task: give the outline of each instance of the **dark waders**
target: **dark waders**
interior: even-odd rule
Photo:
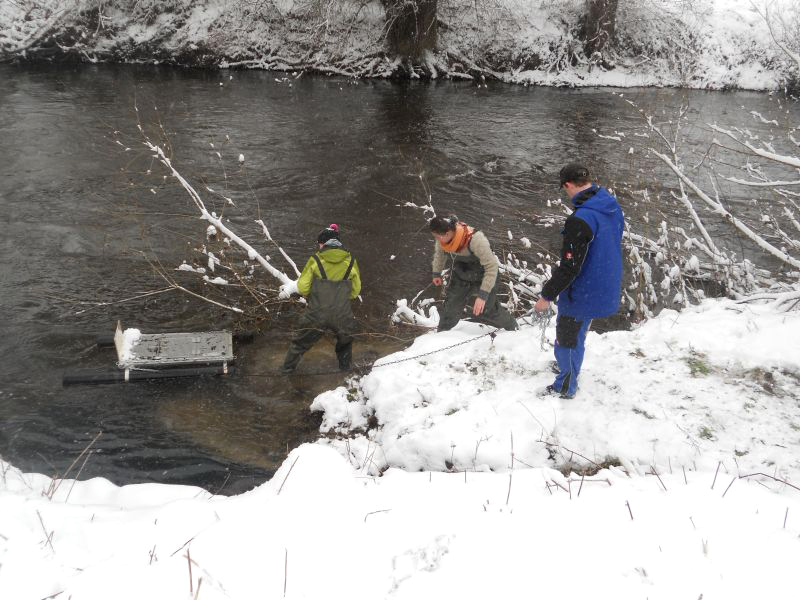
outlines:
[[[284,362],[283,370],[287,372],[292,371],[296,368],[304,354],[328,331],[334,332],[337,340],[335,348],[340,370],[348,370],[351,366],[353,335],[355,328],[355,323],[350,302],[352,283],[348,280],[353,264],[352,256],[342,281],[329,280],[321,262],[314,254],[321,276],[320,280],[316,278],[312,282],[308,308],[300,317],[298,325],[299,331],[291,343]]]
[[[453,328],[463,316],[464,308],[468,302],[474,302],[474,298],[477,297],[484,274],[484,270],[476,256],[454,256],[452,272],[438,328],[439,332]],[[498,301],[497,296],[500,280],[499,275],[494,286],[486,300],[484,311],[479,317],[471,317],[473,320],[508,330],[514,330],[518,327],[515,319]]]

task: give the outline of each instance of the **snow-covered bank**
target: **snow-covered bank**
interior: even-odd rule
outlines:
[[[462,321],[453,331],[420,336],[407,351],[379,360],[376,365],[466,342],[459,346],[412,361],[376,368],[351,389],[339,388],[319,396],[311,408],[324,411],[323,429],[340,434],[359,433],[353,438],[330,441],[357,464],[367,463],[374,472],[389,466],[415,470],[503,470],[511,464],[512,442],[515,461],[522,465],[564,467],[568,462],[586,469],[611,460],[645,472],[652,465],[663,471],[682,467],[714,469],[720,460],[727,471],[742,474],[753,471],[777,472],[796,481],[800,477],[800,315],[726,300],[709,300],[681,312],[667,310],[630,332],[589,333],[586,358],[576,401],[538,394],[551,380],[552,348],[541,345],[536,325],[469,342],[487,329]],[[555,333],[553,319],[545,333],[552,343]]]
[[[46,477],[23,474],[0,463],[0,597],[15,600],[185,598],[217,599],[290,598],[529,598],[533,596],[565,598],[735,599],[796,597],[796,560],[800,550],[800,493],[776,484],[732,479],[715,471],[696,471],[629,478],[618,470],[606,470],[591,478],[566,480],[558,471],[528,468],[507,474],[408,473],[392,468],[380,478],[363,478],[333,449],[308,444],[293,451],[272,481],[242,496],[221,499],[194,488],[146,485],[117,488],[100,479],[77,483],[66,501],[72,483],[66,482],[51,500],[41,494],[50,484]]]
[[[368,430],[351,438],[326,439],[293,450],[271,481],[247,493],[225,499],[198,488],[152,484],[117,487],[102,479],[54,482],[47,476],[23,473],[0,460],[0,598],[19,600],[50,598],[321,598],[529,598],[533,594],[562,598],[793,598],[797,595],[795,568],[800,545],[800,417],[800,314],[775,312],[771,307],[712,300],[679,313],[667,311],[632,331],[589,336],[580,394],[571,401],[535,393],[550,380],[550,355],[534,326],[471,341],[481,327],[464,322],[451,332],[422,335],[408,350],[385,358],[364,379],[317,397],[313,408],[325,410],[322,429]],[[467,343],[420,359],[387,364],[459,342]],[[592,465],[610,458],[622,467]],[[569,473],[568,463],[593,474]]]
[[[457,0],[438,1],[438,40],[436,53],[427,52],[414,66],[414,76],[469,78],[482,75],[520,84],[592,86],[680,86],[696,88],[776,89],[797,78],[798,66],[775,44],[764,19],[750,0],[640,1],[619,3],[615,38],[601,62],[584,57],[578,29],[585,10],[584,0],[497,0],[479,4]],[[385,44],[385,14],[382,2],[304,2],[291,0],[257,3],[234,0],[109,1],[83,0],[18,0],[0,3],[0,59],[69,57],[83,61],[121,61],[335,73],[350,76],[390,77],[409,72],[410,65],[387,51]],[[775,15],[784,17],[787,47],[796,51],[797,4],[789,0],[771,3]]]

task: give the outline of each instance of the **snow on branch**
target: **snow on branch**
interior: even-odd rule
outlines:
[[[674,195],[686,208],[693,222],[700,232],[705,242],[705,246],[708,250],[709,254],[717,263],[730,262],[723,258],[722,254],[717,247],[688,197],[683,188],[681,186],[681,192],[680,196]]]
[[[423,210],[425,215],[430,214],[435,217],[435,210],[432,204],[424,205],[418,205],[415,203],[409,201],[404,203],[396,206],[406,207]]]
[[[762,10],[755,2],[751,2],[755,10],[767,24],[771,37],[774,42],[795,64],[800,75],[800,54],[792,50],[781,37],[776,34],[773,17],[770,13],[770,7],[771,3],[765,3]],[[787,29],[786,24],[782,22],[784,30]]]
[[[800,169],[800,158],[778,154],[764,149],[755,147],[749,142],[739,139],[734,133],[729,130],[722,128],[715,124],[709,126],[715,131],[725,135],[746,148],[756,155],[766,159]]]
[[[782,292],[764,292],[746,296],[737,300],[737,303],[747,303],[757,301],[770,301],[772,307],[776,310],[789,311],[800,304],[800,290],[793,290]]]
[[[652,153],[668,166],[677,176],[685,184],[704,202],[716,213],[722,216],[727,220],[737,229],[761,248],[779,260],[800,270],[800,261],[775,247],[732,214],[719,203],[711,198],[704,192],[676,165],[672,161],[669,157],[651,148]]]
[[[800,232],[800,222],[795,218],[794,214],[788,207],[784,207],[784,214],[795,227]]]
[[[249,259],[257,261],[263,267],[276,279],[281,282],[279,298],[284,299],[297,292],[297,283],[281,271],[277,269],[265,258],[249,244],[228,228],[216,214],[207,210],[200,196],[190,183],[174,168],[171,161],[165,154],[162,148],[147,140],[143,143],[154,153],[154,157],[167,168],[187,192],[200,213],[201,219],[205,220],[216,227],[216,229],[247,253]]]
[[[262,219],[254,221],[262,227],[262,231],[267,239],[271,242],[275,243],[278,249],[281,254],[291,266],[298,277],[299,278],[301,274],[296,264],[288,255],[283,249],[283,248],[274,241]]]
[[[730,182],[742,185],[754,187],[776,187],[800,185],[800,180],[796,181],[767,181],[761,182],[744,180],[732,177],[726,177],[725,179]]]
[[[182,286],[160,269],[151,264],[159,275],[174,289],[183,292],[200,300],[241,315],[244,311],[240,308],[223,304],[214,300],[194,292]],[[202,277],[207,280],[207,275]]]
[[[434,329],[438,327],[439,321],[438,309],[432,305],[429,310],[429,314],[425,315],[422,309],[416,311],[409,307],[407,300],[401,299],[397,301],[397,308],[392,316],[393,323],[404,323],[417,326]]]

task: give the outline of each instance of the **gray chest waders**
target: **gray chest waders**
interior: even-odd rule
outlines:
[[[316,262],[320,272],[320,279],[315,278],[312,282],[309,300],[308,317],[321,326],[337,330],[351,330],[354,324],[354,319],[350,302],[350,294],[352,290],[352,283],[349,278],[355,259],[351,258],[342,280],[337,281],[328,279],[327,274],[319,257],[315,253],[313,257]]]
[[[479,260],[476,256],[471,254],[468,256],[454,256],[453,261],[453,275],[467,282],[480,284],[484,276],[484,269]]]
[[[352,282],[348,279],[355,261],[352,257],[342,280],[336,281],[328,279],[326,271],[316,253],[313,257],[320,271],[320,278],[312,281],[308,307],[301,317],[298,332],[290,344],[283,366],[284,372],[291,372],[296,368],[302,357],[323,335],[326,330],[332,331],[337,338],[335,349],[340,369],[345,370],[349,369],[352,357],[352,334],[355,330],[355,323],[350,302],[350,294],[352,290]]]
[[[455,326],[464,315],[464,309],[469,299],[477,293],[484,274],[484,270],[478,258],[472,255],[470,250],[469,256],[452,255],[452,269],[447,288],[445,300],[441,311],[438,331],[448,330]]]
[[[451,329],[463,316],[465,305],[471,311],[471,307],[468,303],[478,294],[485,271],[479,259],[470,252],[469,256],[453,255],[453,265],[444,305],[440,316],[439,331]],[[499,274],[495,284],[487,298],[483,313],[475,320],[508,330],[512,330],[518,328],[516,322],[512,315],[497,302],[497,293],[500,283]]]

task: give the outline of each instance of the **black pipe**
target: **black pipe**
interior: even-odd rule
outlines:
[[[233,373],[234,368],[230,366],[226,368],[221,365],[201,366],[147,370],[133,369],[129,370],[121,369],[110,371],[100,371],[85,369],[76,370],[64,373],[62,379],[62,385],[85,384],[119,383],[137,381],[184,377],[192,377],[206,375],[221,375]]]
[[[114,334],[108,334],[106,335],[98,335],[96,338],[96,345],[100,348],[110,347],[114,347],[115,343],[114,342]]]

